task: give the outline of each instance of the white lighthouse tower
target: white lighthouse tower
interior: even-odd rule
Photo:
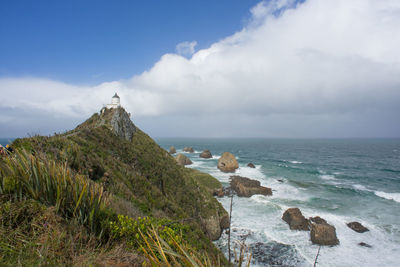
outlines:
[[[121,106],[120,103],[120,98],[117,94],[116,92],[115,94],[112,98],[112,100],[111,104],[107,104],[107,109],[116,108],[120,107]]]

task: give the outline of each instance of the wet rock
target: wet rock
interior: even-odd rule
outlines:
[[[266,243],[258,242],[250,245],[250,249],[252,252],[252,264],[256,264],[259,266],[302,266],[307,262],[297,251],[293,245],[289,245],[283,244],[273,241]]]
[[[184,147],[183,151],[186,152],[193,153],[194,151],[195,150],[191,147]]]
[[[357,222],[351,222],[347,224],[348,227],[355,231],[359,233],[365,233],[363,232],[369,231],[369,229],[363,226],[361,223]]]
[[[309,220],[310,221],[317,224],[327,224],[326,220],[318,216],[314,217],[310,217]]]
[[[232,189],[236,192],[239,197],[251,197],[252,195],[259,194],[263,195],[268,196],[272,195],[272,191],[271,188],[269,188],[261,186],[259,181],[250,179],[245,177],[235,176],[231,176],[230,184]]]
[[[175,154],[176,152],[176,150],[174,146],[171,146],[169,150],[170,155],[171,154]]]
[[[224,152],[218,161],[218,169],[219,169],[223,172],[235,172],[236,169],[239,168],[238,162],[237,161],[234,155],[228,152]]]
[[[331,246],[336,245],[340,242],[339,241],[336,235],[336,230],[334,226],[327,224],[319,224],[313,223],[311,226],[311,230],[310,234],[311,240],[313,244],[324,245],[329,245]]]
[[[284,213],[281,219],[288,223],[291,230],[301,230],[308,231],[309,229],[309,224],[307,220],[302,214],[300,210],[297,208],[288,208]]]
[[[247,166],[251,168],[255,168],[255,165],[252,163],[248,163]]]
[[[192,164],[192,162],[189,158],[182,154],[178,154],[175,158],[175,159],[179,165],[183,166]]]
[[[367,247],[368,248],[372,248],[372,246],[366,243],[362,242],[358,243],[359,246]]]
[[[200,155],[201,158],[207,158],[205,159],[209,158],[212,158],[212,155],[210,151],[208,150],[204,150]]]
[[[276,180],[281,183],[284,183],[284,180],[280,179]]]

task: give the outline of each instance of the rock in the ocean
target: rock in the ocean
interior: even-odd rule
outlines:
[[[218,161],[218,169],[219,169],[224,172],[235,172],[236,169],[239,168],[238,162],[237,161],[234,155],[228,152],[224,152]]]
[[[176,150],[174,146],[171,146],[169,150],[170,155],[171,154],[175,154],[176,152]]]
[[[365,233],[363,232],[369,231],[369,229],[363,226],[361,223],[357,222],[351,222],[347,224],[348,227],[355,231],[359,233]]]
[[[288,223],[291,230],[301,230],[308,231],[309,229],[309,224],[307,220],[302,214],[300,210],[297,208],[288,208],[284,213],[281,219]]]
[[[255,165],[252,163],[248,163],[247,166],[251,168],[255,168]]]
[[[368,248],[372,248],[372,246],[366,243],[362,242],[358,243],[359,246],[367,247]]]
[[[191,147],[184,147],[183,151],[186,152],[193,153],[194,151],[195,150]]]
[[[210,151],[206,149],[206,150],[203,151],[200,155],[201,158],[212,158],[212,155]]]
[[[310,221],[317,224],[327,224],[326,220],[318,216],[314,217],[310,217],[309,220]]]
[[[239,197],[252,197],[250,196],[257,194],[266,195],[272,195],[272,191],[271,188],[269,188],[261,186],[259,181],[250,179],[245,177],[235,176],[231,176],[230,184],[232,189],[236,192]]]
[[[182,166],[187,165],[193,164],[192,163],[192,162],[189,158],[182,154],[178,154],[175,158],[178,164]]]
[[[312,243],[322,245],[329,245],[331,246],[336,245],[340,242],[339,241],[336,235],[336,230],[334,226],[327,224],[321,224],[313,223],[311,226],[311,230],[310,235]]]

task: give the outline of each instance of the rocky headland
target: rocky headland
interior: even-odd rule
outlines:
[[[139,248],[140,242],[144,242],[134,225],[141,224],[143,235],[152,234],[151,224],[165,239],[170,238],[160,232],[167,229],[181,245],[200,255],[207,255],[212,261],[226,263],[224,257],[211,241],[219,238],[229,221],[228,214],[212,194],[216,190],[223,187],[218,180],[211,176],[192,169],[182,167],[171,154],[164,150],[130,120],[130,115],[121,107],[109,109],[104,108],[74,129],[63,134],[16,139],[13,143],[15,161],[0,160],[0,190],[5,198],[0,198],[0,214],[5,214],[3,207],[8,207],[19,221],[12,227],[22,235],[15,237],[4,222],[0,223],[0,242],[14,242],[9,246],[18,247],[27,244],[35,244],[19,252],[24,257],[14,258],[9,255],[8,263],[13,265],[13,259],[19,260],[19,265],[39,265],[45,261],[52,265],[73,265],[78,264],[99,266],[105,262],[109,265],[128,266],[140,266],[146,261],[146,255]],[[50,190],[52,185],[62,181],[55,177],[65,177],[64,185],[57,190]],[[25,171],[16,172],[20,165],[12,165],[20,161],[28,165]],[[131,231],[134,235],[127,235],[121,229]],[[7,188],[3,187],[5,180],[9,181]],[[99,196],[98,202],[93,202],[94,196]],[[179,163],[188,164],[185,159]],[[52,176],[61,173],[65,176]],[[68,255],[62,251],[71,251]],[[87,194],[94,194],[90,199]],[[47,254],[39,254],[45,250]],[[51,250],[47,249],[51,243]],[[185,149],[190,152],[194,149]]]

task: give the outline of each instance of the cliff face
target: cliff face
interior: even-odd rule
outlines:
[[[114,134],[127,140],[132,140],[133,135],[136,129],[135,125],[134,125],[126,111],[122,108],[118,108],[114,110],[110,124],[111,124]]]
[[[172,156],[158,145],[147,135],[134,125],[126,111],[122,107],[95,114],[75,129],[64,134],[48,137],[38,136],[22,139],[18,139],[13,143],[16,149],[25,149],[55,160],[59,162],[66,162],[71,170],[80,175],[86,176],[101,186],[110,194],[109,205],[113,212],[135,218],[142,216],[148,216],[156,218],[167,218],[188,225],[191,230],[188,242],[200,249],[208,251],[213,256],[221,254],[209,240],[218,239],[223,228],[225,228],[228,215],[221,205],[212,195],[210,185],[215,188],[220,187],[220,183],[213,177],[178,165]]]

